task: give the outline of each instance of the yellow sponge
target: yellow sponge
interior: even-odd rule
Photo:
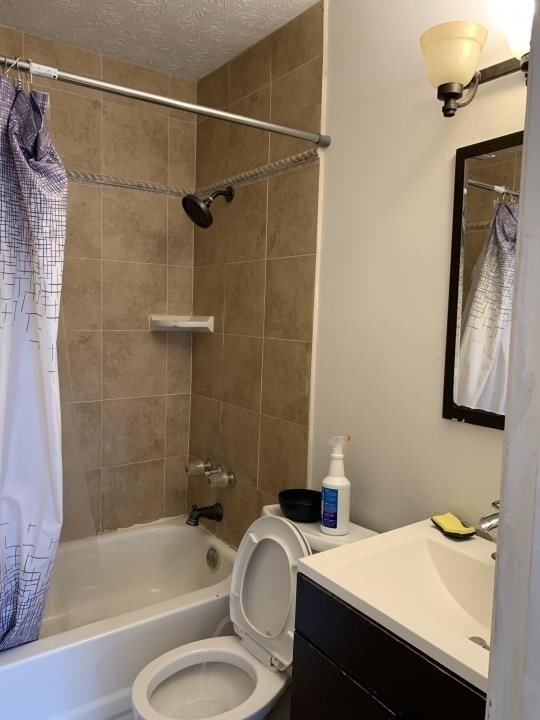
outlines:
[[[450,513],[432,516],[431,520],[442,533],[448,536],[456,538],[464,538],[469,537],[475,534],[475,528],[466,526],[454,515]]]

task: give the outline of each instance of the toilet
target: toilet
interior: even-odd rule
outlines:
[[[231,579],[230,602],[230,617],[236,634],[232,636],[211,638],[183,645],[159,657],[147,665],[135,679],[132,689],[132,709],[135,720],[261,720],[267,716],[286,689],[290,679],[293,651],[297,563],[300,558],[311,554],[311,545],[317,545],[315,538],[321,535],[315,523],[301,529],[302,524],[293,523],[282,516],[278,506],[267,506],[260,517],[247,530],[236,553]],[[372,535],[371,531],[354,526],[351,541]],[[323,542],[324,549],[347,541],[326,535]]]

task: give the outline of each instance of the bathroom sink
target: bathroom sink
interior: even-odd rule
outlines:
[[[411,525],[303,559],[299,564],[299,571],[349,604],[485,692],[487,683],[495,563],[491,556],[496,547],[493,543],[475,536],[466,540],[453,540],[445,537],[428,520]]]

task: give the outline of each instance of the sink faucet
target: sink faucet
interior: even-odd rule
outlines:
[[[486,533],[488,533],[498,527],[499,523],[499,515],[500,501],[498,500],[492,503],[492,505],[497,511],[486,515],[481,517],[478,523],[478,529]]]
[[[188,517],[186,520],[186,524],[190,526],[198,526],[201,518],[206,518],[211,520],[220,521],[223,519],[223,506],[219,503],[216,504],[199,508],[197,505],[193,505]]]

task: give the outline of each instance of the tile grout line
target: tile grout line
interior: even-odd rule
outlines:
[[[103,191],[100,187],[100,295],[100,401],[100,445],[101,461],[100,476],[99,499],[99,534],[101,534],[103,527],[103,521],[102,517],[103,511],[103,412],[104,379],[103,366],[103,257]],[[103,106],[102,97],[100,93],[100,170],[103,171]],[[99,57],[100,77],[103,78],[103,57],[101,53]]]
[[[261,466],[262,421],[263,397],[264,359],[265,340],[266,312],[267,299],[266,295],[267,287],[267,266],[268,260],[267,256],[268,250],[268,221],[269,199],[269,184],[267,181],[266,187],[265,222],[265,253],[264,270],[263,293],[263,316],[261,346],[261,373],[259,385],[260,392],[259,403],[259,429],[258,438],[257,461],[256,487],[259,491],[259,485]],[[268,151],[270,152],[270,141]]]

